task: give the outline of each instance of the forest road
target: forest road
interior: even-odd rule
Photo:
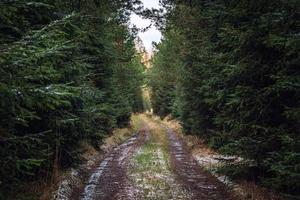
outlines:
[[[232,199],[229,190],[212,175],[201,168],[192,156],[182,138],[170,128],[155,121],[149,121],[152,119],[144,119],[142,127],[138,133],[113,150],[100,162],[98,166],[90,176],[81,195],[73,199],[88,200],[140,200],[149,199],[154,200],[158,199],[163,200],[176,199],[207,200],[227,200]]]

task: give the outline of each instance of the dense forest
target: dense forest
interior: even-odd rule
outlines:
[[[234,178],[254,180],[263,185],[294,197],[300,194],[300,80],[299,55],[300,39],[299,35],[300,27],[300,6],[298,0],[257,0],[163,0],[162,3],[166,10],[165,14],[158,10],[148,13],[150,17],[162,26],[163,36],[162,42],[156,45],[156,49],[152,62],[153,66],[151,70],[149,84],[152,90],[151,99],[154,112],[162,117],[171,114],[180,120],[186,133],[199,135],[205,138],[210,146],[228,154],[238,155],[244,158],[244,164],[232,166],[223,170]]]
[[[57,170],[69,167],[78,163],[81,150],[80,146],[85,142],[97,147],[102,138],[111,132],[114,128],[126,126],[130,119],[131,113],[143,111],[142,92],[142,86],[144,82],[144,67],[141,63],[141,54],[135,49],[136,28],[129,28],[129,14],[140,7],[139,1],[117,0],[69,0],[65,1],[55,0],[9,0],[0,2],[0,149],[0,199],[7,199],[14,194],[25,193],[18,191],[25,184],[42,179],[50,183]],[[14,197],[11,199],[21,199],[21,197]]]
[[[218,170],[234,179],[251,181],[282,194],[289,199],[299,199],[300,193],[300,40],[300,0],[159,0],[163,9],[145,9],[139,0],[0,0],[0,189],[0,199],[39,199],[41,195],[27,190],[34,184],[45,188],[54,183],[58,173],[81,164],[84,148],[87,144],[98,150],[104,138],[108,137],[116,128],[128,127],[132,113],[139,113],[152,108],[154,113],[162,118],[169,116],[180,121],[185,134],[196,135],[220,153],[241,157],[242,162],[229,164]],[[130,24],[130,17],[133,13],[153,21],[145,30],[155,24],[163,34],[162,41],[155,45],[149,68],[138,34],[140,30]],[[152,121],[144,116],[144,123],[156,124],[158,132],[154,134],[158,139],[165,138],[166,159],[173,144],[173,154],[181,141],[171,129],[164,130],[159,121]],[[155,153],[144,162],[159,163]],[[150,138],[150,126],[145,126],[140,137],[147,132]],[[187,170],[185,174],[192,174],[185,165],[176,172]],[[116,181],[118,173],[110,169]],[[157,150],[151,149],[148,153],[161,152]],[[131,167],[135,165],[126,163]]]

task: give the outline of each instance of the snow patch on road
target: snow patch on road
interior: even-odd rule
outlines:
[[[111,159],[112,161],[112,157],[107,157],[102,161],[100,165],[91,176],[88,182],[88,183],[84,189],[83,198],[82,196],[81,200],[92,200],[94,195],[97,184],[99,179],[103,173],[104,170],[107,164]]]
[[[229,163],[238,163],[244,160],[243,159],[243,158],[236,156],[217,155],[203,154],[194,154],[193,156],[200,166],[209,171],[220,181],[226,185],[234,191],[239,194],[244,194],[245,192],[242,187],[238,184],[230,180],[228,176],[217,173],[217,169]]]

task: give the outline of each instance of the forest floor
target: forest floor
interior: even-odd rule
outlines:
[[[146,115],[139,115],[140,125],[138,132],[120,145],[117,146],[107,153],[104,157],[90,172],[81,190],[77,190],[73,192],[71,199],[92,200],[135,200],[140,200],[149,199],[153,200],[188,199],[224,200],[229,199],[233,199],[230,190],[214,176],[200,167],[187,146],[185,142],[171,127],[159,120],[155,120],[151,117]]]

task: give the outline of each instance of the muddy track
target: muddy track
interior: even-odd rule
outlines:
[[[117,199],[120,200],[131,199],[127,196],[126,189],[131,186],[128,184],[126,172],[128,171],[128,162],[131,157],[137,149],[137,148],[143,144],[148,137],[148,130],[146,127],[140,131],[140,132],[129,139],[122,144],[115,148],[112,152],[108,153],[105,157],[93,172],[85,186],[84,190],[81,195],[72,199],[89,200],[113,200]]]
[[[201,169],[196,160],[192,156],[190,152],[182,139],[173,132],[172,129],[166,127],[169,140],[169,148],[171,160],[171,165],[172,169],[176,176],[178,181],[186,188],[191,195],[193,200],[229,200],[233,199],[227,190],[225,185],[221,183],[214,177],[209,173]]]
[[[207,200],[229,200],[234,199],[223,184],[208,172],[203,170],[198,164],[185,144],[182,138],[177,135],[173,130],[157,122],[151,122],[152,126],[149,125],[150,121],[144,120],[143,127],[138,133],[108,153],[94,169],[87,180],[83,189],[70,199],[75,200],[130,200],[159,199],[163,200],[176,199]],[[137,155],[149,156],[140,167],[135,175],[133,168],[138,166],[135,159]],[[156,134],[166,134],[164,138],[160,140],[153,143],[152,139],[155,135],[155,133],[157,138],[161,138]],[[162,154],[162,145],[166,145],[166,158]],[[146,144],[148,144],[148,148],[153,148],[149,152],[145,151]],[[148,184],[140,184],[142,179],[143,181]],[[140,170],[146,167],[146,171]],[[158,165],[154,163],[162,162]],[[159,133],[157,130],[163,130]],[[175,191],[167,188],[173,188]],[[136,177],[138,181],[134,181]],[[148,194],[154,194],[149,196]]]

